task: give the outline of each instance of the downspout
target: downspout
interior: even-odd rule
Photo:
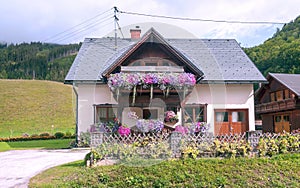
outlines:
[[[75,94],[76,98],[76,123],[75,121],[76,124],[75,136],[76,134],[75,138],[75,142],[77,147],[79,143],[78,140],[78,93],[74,84],[73,85],[73,90]]]

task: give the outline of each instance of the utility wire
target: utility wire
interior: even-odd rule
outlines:
[[[43,40],[45,42],[53,39],[58,37],[59,36],[72,30],[77,27],[82,25],[100,16],[112,10],[113,8],[110,9],[105,11],[101,13],[96,15],[93,17],[83,21],[83,22],[80,23],[70,28],[56,34]]]
[[[102,23],[112,18],[112,15],[109,15],[104,18],[102,18],[102,19],[95,22],[89,23],[89,24],[75,30],[67,34],[56,39],[54,40],[56,41],[67,37],[68,39],[68,36],[72,35],[73,37],[73,33],[75,35],[93,27],[94,27],[100,23]]]
[[[101,32],[103,32],[104,28],[105,28],[110,25],[111,27],[113,25],[114,21],[111,21],[103,25],[99,25],[101,26]],[[72,40],[76,41],[83,38],[82,37],[83,34],[75,38],[72,38]],[[90,33],[88,34],[93,34],[91,33],[95,31],[95,30]],[[109,32],[111,29],[110,27]]]
[[[176,17],[160,15],[146,14],[142,13],[132,12],[117,10],[121,13],[125,14],[141,16],[152,17],[161,18],[177,20],[195,21],[208,22],[226,23],[243,24],[265,24],[280,25],[287,24],[283,22],[278,22],[260,21],[246,21],[228,20],[218,20],[208,19],[192,18],[180,17]]]
[[[103,24],[105,22],[106,22],[111,19],[115,17],[111,16],[109,17],[104,20],[103,20],[99,23],[99,21],[88,25],[86,25],[90,27],[79,28],[81,29],[75,31],[75,32],[70,33],[65,36],[58,38],[60,39],[58,39],[54,41],[60,42],[70,38],[74,36],[78,35],[78,34],[90,29],[96,26],[99,26],[99,24]],[[112,23],[113,22],[109,22],[108,24]],[[107,25],[106,23],[105,25]]]

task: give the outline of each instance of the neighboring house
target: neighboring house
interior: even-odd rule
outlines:
[[[261,117],[262,121],[262,126],[263,132],[272,132],[279,133],[284,131],[289,132],[300,128],[300,74],[289,74],[269,73],[267,76],[268,84],[264,84],[256,93],[256,111],[257,115]]]
[[[160,35],[155,29],[151,28],[140,38],[141,29],[131,29],[131,38],[127,39],[101,38],[86,38],[65,79],[65,83],[73,85],[77,101],[77,133],[86,132],[92,124],[108,121],[118,118],[122,123],[134,128],[137,120],[128,115],[135,115],[140,119],[164,119],[165,111],[174,111],[179,117],[179,124],[186,125],[193,122],[207,122],[210,126],[209,131],[216,135],[239,133],[255,129],[254,96],[253,84],[267,81],[244,52],[236,41],[232,39],[167,39]],[[161,80],[158,88],[156,84],[150,84],[145,79],[141,85],[140,79],[135,83],[135,75],[144,76],[148,73],[167,80],[164,86]],[[121,83],[117,83],[123,75],[127,77]],[[112,77],[117,79],[108,82]],[[119,88],[113,86],[125,86]]]

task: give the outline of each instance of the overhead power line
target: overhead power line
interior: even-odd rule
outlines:
[[[267,24],[278,25],[287,24],[283,22],[278,22],[260,21],[246,21],[228,20],[222,20],[206,19],[196,18],[178,17],[168,16],[160,15],[148,14],[133,12],[124,11],[118,10],[120,13],[132,15],[141,16],[151,17],[168,19],[179,20],[193,21],[208,22],[226,23],[241,24]]]
[[[90,18],[74,26],[56,34],[43,40],[44,42],[52,40],[56,40],[60,38],[64,38],[65,36],[70,34],[71,32],[72,34],[72,29],[73,30],[81,26],[83,28],[87,26],[83,26],[87,23],[92,21],[106,13],[107,13],[113,9],[113,8],[110,9],[105,11]],[[74,33],[74,30],[73,32]]]
[[[60,42],[70,38],[83,32],[99,25],[113,18],[113,16],[112,15],[108,15],[108,16],[100,20],[89,24],[68,33],[54,40],[55,41]]]

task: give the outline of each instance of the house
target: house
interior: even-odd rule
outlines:
[[[260,88],[256,93],[256,104],[255,106],[257,115],[261,117],[262,121],[262,126],[263,132],[271,132],[280,133],[284,131],[289,132],[300,128],[300,74],[289,74],[269,73],[267,76],[268,84],[263,84]]]
[[[216,135],[223,134],[235,134],[255,129],[254,96],[253,84],[267,81],[234,39],[168,39],[163,37],[153,28],[149,29],[142,37],[140,28],[131,29],[131,38],[126,39],[114,38],[86,38],[83,43],[65,79],[65,84],[72,84],[76,98],[77,120],[77,133],[86,132],[92,124],[109,121],[118,118],[121,123],[134,128],[138,119],[164,119],[166,111],[171,111],[178,115],[179,119],[175,125],[169,125],[174,128],[177,124],[186,125],[197,122],[207,122],[210,126],[209,131]]]

